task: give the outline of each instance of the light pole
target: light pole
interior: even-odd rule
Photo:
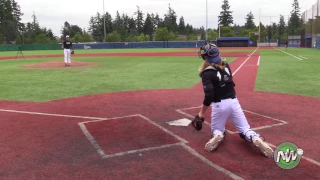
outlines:
[[[208,40],[208,0],[206,0],[206,43]]]
[[[221,24],[219,24],[219,39],[221,37],[220,34]]]
[[[103,10],[104,24],[104,37],[103,42],[105,42],[106,36],[106,32],[105,19],[105,9],[104,0],[103,1]]]

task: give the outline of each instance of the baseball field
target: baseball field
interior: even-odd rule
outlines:
[[[320,51],[315,49],[267,47],[221,48],[221,54],[231,65],[236,85],[237,96],[251,127],[264,137],[267,142],[275,149],[280,143],[292,142],[304,151],[299,162],[282,162],[282,167],[273,159],[268,159],[250,144],[241,139],[231,123],[227,123],[227,138],[216,151],[209,153],[204,150],[204,146],[210,137],[210,111],[207,112],[205,126],[199,133],[191,126],[172,126],[168,122],[181,119],[193,120],[203,100],[203,91],[198,69],[202,62],[197,53],[198,49],[127,49],[75,50],[70,67],[64,67],[63,51],[23,51],[23,56],[14,52],[0,52],[0,75],[1,79],[0,94],[0,179],[167,179],[320,179],[320,120],[320,75]],[[282,168],[291,164],[297,165],[291,169]]]

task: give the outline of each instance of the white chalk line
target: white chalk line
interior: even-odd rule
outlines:
[[[299,57],[300,57],[304,59],[309,59],[305,57],[300,55]]]
[[[281,122],[279,123],[270,125],[255,127],[257,128],[252,128],[252,130],[258,130],[265,129],[277,126],[281,126],[286,124],[290,124],[288,122],[274,118],[257,113],[251,111],[245,110],[243,110],[243,111],[266,118],[276,121]],[[188,109],[188,110],[192,109],[201,108],[201,106],[197,106],[199,107],[194,107],[182,109],[175,110],[179,113],[182,114],[191,118],[194,118],[194,116],[183,111]],[[237,134],[240,132],[236,131],[233,131],[226,129],[227,132],[231,134]],[[211,127],[211,124],[209,122],[205,121],[205,124]]]
[[[282,52],[295,58],[299,60],[304,60],[296,56],[281,50],[282,49],[274,48],[275,49]]]
[[[252,52],[242,64],[233,72],[233,77],[242,67],[251,57],[259,48],[258,46],[254,51],[255,52]]]
[[[97,151],[98,153],[102,158],[105,157],[105,153],[104,152],[98,143],[87,129],[85,125],[82,123],[78,123],[78,124],[85,135],[89,141]]]
[[[260,116],[266,118],[268,118],[279,122],[281,123],[270,125],[264,126],[253,128],[251,129],[254,130],[258,130],[265,129],[273,127],[285,125],[290,123],[289,122],[282,120],[280,120],[276,118],[274,118],[260,114],[261,113],[257,113],[247,110],[243,110],[243,111]],[[194,118],[194,116],[185,112],[182,111],[184,110],[188,110],[202,107],[200,106],[196,107],[193,107],[185,108],[177,110],[176,110],[177,112],[182,114],[191,118]],[[318,166],[320,166],[320,162],[317,161],[311,158],[310,158],[303,156],[302,158]],[[232,134],[238,134],[238,132],[231,131],[229,130],[225,130],[229,133]],[[270,143],[267,143],[271,146],[275,148],[276,146]],[[205,122],[205,124],[211,126],[209,122]]]
[[[193,149],[185,144],[187,141],[176,134],[172,132],[148,118],[140,114],[137,115],[125,116],[128,117],[138,116],[152,124],[156,126],[165,132],[169,134],[179,140],[181,141],[178,143],[147,148],[134,150],[127,151],[114,154],[110,154],[106,155],[92,135],[88,131],[85,126],[84,123],[90,123],[88,122],[82,122],[78,124],[82,126],[83,132],[94,147],[98,152],[100,156],[104,159],[122,156],[130,154],[139,153],[147,151],[155,150],[159,149],[168,148],[175,146],[181,146],[187,150],[192,154],[201,160],[208,165],[216,169],[217,170],[222,172],[233,179],[243,179],[239,176],[238,176],[231,172],[221,167],[202,156]],[[116,117],[111,119],[112,118],[110,118],[106,120],[119,119],[119,117]],[[96,121],[92,121],[94,122],[105,121],[103,120],[98,120]]]
[[[260,55],[258,59],[257,66],[261,65],[260,64],[260,61],[261,57]]]
[[[190,147],[185,144],[182,144],[183,149],[184,148],[192,154],[210,166],[214,168],[219,171],[224,172],[222,173],[226,174],[233,179],[238,180],[242,180],[244,179],[239,176],[233,173],[232,172],[221,167],[216,164],[215,164],[211,161],[206,158]]]
[[[97,151],[101,158],[105,159],[115,157],[121,156],[129,154],[137,153],[154,150],[159,149],[168,148],[179,145],[183,147],[189,151],[192,154],[204,162],[208,165],[222,172],[233,179],[242,179],[241,177],[236,175],[229,171],[215,164],[201,155],[197,154],[195,150],[185,144],[188,142],[176,134],[170,131],[154,122],[150,119],[140,114],[124,116],[120,117],[108,118],[97,117],[83,116],[68,115],[58,114],[46,113],[26,111],[12,110],[4,109],[0,109],[0,111],[4,112],[13,113],[25,114],[38,115],[46,116],[61,117],[77,118],[86,119],[90,119],[95,120],[97,121],[92,121],[80,122],[77,124],[81,127],[80,128],[89,141]],[[158,127],[165,132],[180,140],[180,142],[178,143],[160,146],[147,148],[128,151],[116,153],[117,154],[106,155],[98,143],[87,129],[85,125],[87,123],[93,122],[97,122],[115,119],[119,119],[129,117],[135,117],[133,116],[138,116],[146,120],[152,124]]]
[[[14,110],[4,109],[0,109],[0,112],[7,112],[12,113],[27,114],[36,115],[51,116],[58,117],[75,118],[85,119],[100,120],[104,120],[107,118],[95,117],[82,116],[70,115],[59,114],[49,113],[44,113],[38,112],[26,111]]]

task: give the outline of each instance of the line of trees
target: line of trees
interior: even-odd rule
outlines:
[[[32,15],[32,22],[21,23],[22,10],[16,0],[0,0],[0,42],[2,38],[4,43],[28,44],[55,43],[61,42],[61,38],[65,37],[68,33],[74,42],[109,42],[150,41],[175,41],[195,40],[199,39],[206,40],[206,32],[204,27],[196,28],[190,24],[186,23],[183,16],[178,16],[169,3],[167,13],[162,17],[158,14],[142,12],[138,5],[135,12],[132,17],[125,13],[121,14],[117,10],[115,18],[111,16],[110,12],[106,12],[105,15],[98,13],[90,17],[88,30],[72,24],[67,21],[64,22],[61,28],[61,35],[55,36],[52,32],[52,30],[40,25],[35,14]],[[245,17],[246,21],[244,25],[235,24],[233,18],[231,8],[228,0],[222,0],[221,11],[218,17],[219,26],[215,29],[208,29],[208,40],[214,40],[218,37],[220,32],[221,37],[246,37],[250,36],[253,39],[258,39],[254,32],[258,32],[258,26],[254,22],[255,18],[251,11]],[[286,39],[288,35],[293,35],[300,34],[302,23],[298,0],[293,0],[291,15],[287,23],[284,21],[284,16],[280,15],[278,23],[274,22],[268,25],[260,24],[261,37],[271,39]],[[104,40],[104,23],[107,35]]]

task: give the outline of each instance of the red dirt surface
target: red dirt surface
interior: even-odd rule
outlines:
[[[255,78],[258,68],[257,64],[258,56],[239,58],[230,65],[234,72],[243,62],[247,60],[234,77],[237,91],[237,95],[243,109],[289,122],[285,125],[257,130],[270,143],[277,145],[288,140],[294,143],[304,150],[304,157],[312,158],[313,162],[303,159],[297,167],[291,170],[284,170],[278,167],[273,159],[268,159],[261,155],[259,151],[240,138],[238,134],[227,134],[227,138],[215,152],[211,153],[204,152],[204,146],[210,137],[210,127],[205,124],[202,131],[195,131],[192,126],[185,127],[169,126],[166,122],[183,118],[193,118],[180,113],[175,110],[201,106],[203,98],[203,91],[201,83],[189,89],[171,89],[109,93],[63,99],[42,103],[0,101],[0,145],[0,178],[5,179],[234,179],[230,172],[237,176],[246,179],[311,179],[320,179],[320,147],[319,120],[320,112],[318,108],[320,98],[315,98],[284,94],[254,91]],[[172,141],[172,137],[180,137],[187,141],[184,146],[180,145],[137,153],[125,154],[112,158],[102,159],[95,148],[97,144],[102,144],[102,148],[110,152],[121,151],[120,147],[124,147],[123,151],[178,142]],[[141,114],[159,126],[164,128],[168,134],[163,135],[157,127],[152,127],[139,119],[132,119],[132,123],[120,117],[117,121],[106,119],[94,127],[88,127],[87,135],[91,134],[99,140],[95,142],[86,136],[78,123],[96,120],[85,116],[104,118],[111,118]],[[253,116],[248,117],[254,127],[264,126],[273,122],[269,119]],[[136,144],[129,147],[131,142],[146,143],[138,148]],[[112,145],[118,140],[118,144]]]
[[[28,68],[26,69],[33,68],[69,68],[80,67],[91,66],[95,66],[99,64],[100,63],[92,62],[84,62],[72,60],[71,62],[71,66],[65,66],[65,64],[63,60],[56,60],[54,61],[47,61],[34,64],[31,64],[22,66],[22,68]]]

